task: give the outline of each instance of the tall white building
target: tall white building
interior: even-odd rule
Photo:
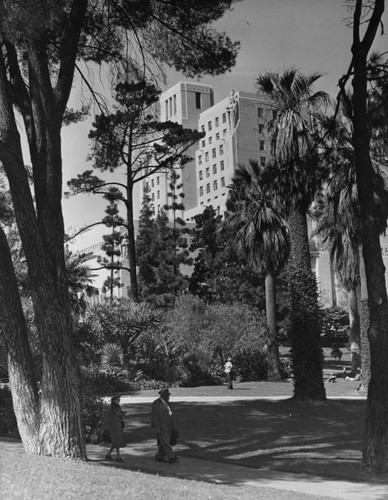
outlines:
[[[230,95],[215,105],[212,86],[186,82],[180,82],[163,93],[160,98],[160,121],[171,120],[181,124],[185,127],[202,131],[207,135],[195,146],[186,153],[194,159],[184,166],[179,173],[185,211],[182,215],[188,222],[194,220],[194,216],[202,212],[206,206],[212,205],[220,214],[224,214],[228,188],[238,163],[248,163],[250,159],[257,160],[261,165],[265,165],[269,156],[269,146],[265,134],[265,122],[269,117],[270,107],[266,98],[255,94],[241,91],[231,91]],[[165,173],[160,172],[150,177],[147,181],[156,214],[168,203],[168,179]]]
[[[199,119],[202,112],[213,106],[214,102],[214,96],[212,87],[208,85],[185,82],[180,82],[161,94],[160,99],[160,122],[171,121],[181,124],[183,127],[198,130]],[[195,170],[195,152],[198,147],[192,146],[185,154],[194,159],[179,170],[180,181],[183,185],[181,190],[184,194],[184,204],[186,209],[193,209],[197,204],[197,190]],[[150,189],[150,195],[157,214],[168,202],[167,196],[168,190],[168,179],[165,173],[160,172],[150,177],[147,182]]]
[[[257,160],[262,166],[267,163],[269,156],[269,145],[265,135],[265,122],[268,118],[269,107],[268,100],[255,94],[241,91],[231,91],[231,95],[205,111],[199,116],[199,129],[207,134],[200,142],[195,159],[197,191],[197,204],[192,208],[187,208],[185,215],[186,221],[193,220],[194,216],[202,212],[205,207],[211,205],[222,215],[224,214],[228,188],[238,164],[243,163],[247,164],[250,159]]]

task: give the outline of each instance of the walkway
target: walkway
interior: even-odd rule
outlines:
[[[219,483],[225,484],[244,485],[259,488],[270,488],[289,492],[287,499],[298,499],[298,494],[308,494],[321,499],[327,499],[332,498],[354,500],[386,500],[388,496],[388,484],[359,483],[343,480],[337,480],[303,474],[295,474],[264,469],[258,469],[182,456],[180,462],[173,464],[162,463],[154,461],[154,452],[138,451],[132,448],[122,450],[122,455],[125,461],[125,468],[151,473]],[[106,452],[106,447],[91,445],[87,447],[88,456],[90,460],[101,460]],[[179,445],[175,448],[179,455]],[[117,463],[117,467],[122,465]]]
[[[154,461],[154,451],[146,451],[142,448],[131,447],[124,449],[122,455],[125,460],[125,467],[146,472],[220,483],[251,486],[259,488],[270,488],[291,492],[287,498],[297,499],[299,494],[306,494],[321,498],[331,498],[355,500],[386,500],[388,496],[388,485],[381,483],[361,483],[337,479],[332,479],[304,474],[296,474],[262,468],[258,469],[225,463],[182,456],[180,462],[172,465],[162,463]],[[289,399],[289,396],[261,397],[241,396],[228,396],[206,397],[202,396],[180,397],[173,396],[172,402],[195,402],[210,403],[234,400],[252,400],[256,399],[271,400]],[[156,397],[132,396],[122,396],[121,404],[151,403]],[[88,457],[92,460],[101,460],[106,452],[106,447],[88,445]],[[361,399],[358,395],[350,399]],[[179,455],[179,444],[175,449]]]
[[[354,500],[386,500],[388,496],[388,484],[378,481],[367,483],[322,477],[305,474],[296,474],[264,468],[259,469],[226,463],[194,458],[183,455],[178,463],[173,464],[161,463],[154,460],[155,450],[146,448],[141,444],[134,444],[122,450],[123,464],[109,463],[114,467],[149,473],[183,478],[222,484],[232,484],[238,486],[246,486],[257,488],[257,498],[263,498],[261,489],[270,488],[278,490],[280,497],[286,500],[297,500],[305,495],[309,495],[316,499],[327,500],[331,498]],[[229,400],[274,399],[285,399],[289,396],[268,398],[226,396],[222,397],[173,397],[173,401],[183,401],[220,402]],[[88,458],[92,461],[102,463],[107,450],[106,446],[96,445],[87,445]],[[122,404],[151,403],[156,397],[123,396],[121,400]],[[3,440],[0,447],[22,450],[22,446],[20,442],[9,440]],[[175,449],[179,455],[179,444]]]

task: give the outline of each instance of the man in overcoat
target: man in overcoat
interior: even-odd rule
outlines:
[[[167,459],[168,463],[173,463],[179,461],[171,446],[170,442],[173,425],[173,415],[171,407],[169,403],[170,396],[171,394],[168,388],[164,388],[159,391],[160,397],[152,403],[151,420],[151,425],[156,431],[158,446],[158,452],[155,456],[155,460],[165,462]]]

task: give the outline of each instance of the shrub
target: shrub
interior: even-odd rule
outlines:
[[[321,341],[323,347],[330,347],[335,343],[343,347],[348,343],[349,327],[349,318],[348,311],[343,309],[340,307],[332,307],[321,310],[321,320],[322,324]]]
[[[177,299],[175,307],[170,315],[168,323],[174,343],[179,349],[181,363],[186,371],[188,376],[184,383],[185,385],[216,384],[222,382],[223,372],[223,366],[228,356],[232,356],[236,366],[236,360],[238,359],[237,371],[250,379],[262,378],[267,371],[257,367],[258,361],[254,358],[260,356],[266,335],[266,322],[264,317],[245,304],[207,304],[199,298],[190,295],[186,295]],[[249,362],[250,369],[245,369],[244,365]],[[244,358],[249,358],[245,362]],[[252,368],[254,364],[257,368]]]
[[[10,437],[19,437],[19,435],[16,418],[13,407],[11,392],[8,388],[0,388],[0,435]]]
[[[103,401],[101,397],[94,395],[84,394],[82,403],[83,421],[85,440],[86,443],[91,443],[95,444],[102,441],[104,438],[104,432],[102,426],[106,410],[110,406]]]
[[[241,349],[233,355],[233,365],[237,375],[239,375],[241,381],[266,380],[267,376],[267,364],[266,359],[262,351],[247,349]]]

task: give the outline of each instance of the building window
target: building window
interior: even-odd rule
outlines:
[[[221,179],[221,187],[225,187],[225,179],[223,176]]]
[[[209,161],[209,152],[206,152],[205,155],[205,160],[206,162]]]
[[[199,180],[202,180],[203,178],[203,174],[202,170],[200,171],[199,172]]]
[[[260,165],[263,167],[265,167],[266,163],[266,157],[261,156],[260,159]]]
[[[212,158],[216,158],[216,148],[213,148],[212,151]]]
[[[258,129],[260,134],[262,134],[264,131],[264,126],[263,124],[259,124],[259,129]]]
[[[152,202],[153,201],[155,200],[155,196],[153,192],[151,195]]]
[[[174,115],[173,114],[172,105],[172,97],[170,97],[169,100],[169,108],[170,116]]]
[[[212,129],[212,123],[210,120],[208,123],[208,130],[211,131]]]
[[[210,183],[209,183],[207,184],[206,185],[206,193],[210,193]]]
[[[264,151],[265,149],[265,141],[261,140],[260,143],[260,151]]]
[[[217,190],[218,186],[217,180],[216,179],[213,183],[213,189],[214,191]]]
[[[202,139],[201,144],[202,148],[204,148],[206,144],[204,139],[203,141]]]
[[[257,109],[258,113],[258,118],[262,118],[263,116],[263,109],[261,108],[259,108]]]
[[[157,199],[160,199],[160,192],[158,189],[157,194]]]
[[[224,163],[223,159],[220,163],[220,167],[221,171],[224,171],[225,165],[224,167]]]
[[[203,186],[200,186],[199,191],[199,196],[201,196],[202,198],[203,194]]]
[[[223,129],[223,136],[225,137],[227,133],[227,129]]]
[[[154,185],[154,179],[151,179],[151,186],[153,189]]]
[[[215,127],[218,127],[219,125],[219,117],[216,117],[215,120]]]
[[[216,174],[217,172],[217,166],[215,163],[213,166],[213,174]]]
[[[210,169],[208,166],[206,169],[206,177],[210,177]]]
[[[196,102],[196,109],[201,109],[201,94],[200,92],[196,92],[195,94]]]
[[[174,95],[173,98],[174,116],[177,112],[177,104],[176,95]]]
[[[222,116],[222,123],[226,123],[226,113],[223,113]]]
[[[199,155],[198,158],[198,164],[201,165],[202,165],[202,155]]]
[[[157,185],[161,184],[160,183],[160,179],[158,175],[157,177]]]
[[[219,153],[221,156],[224,152],[224,148],[222,143],[219,147]]]
[[[220,134],[218,133],[216,133],[216,140],[219,140],[220,138]]]
[[[213,139],[211,135],[209,138],[209,144],[212,144]]]
[[[166,120],[168,117],[168,102],[166,99],[165,104],[165,110]]]
[[[205,126],[203,125],[201,125],[201,131],[204,132],[205,132]]]

